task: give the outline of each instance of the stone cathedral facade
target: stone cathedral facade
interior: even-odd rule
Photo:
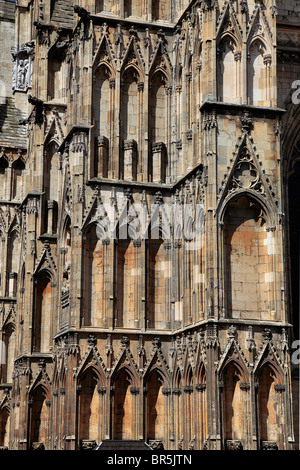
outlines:
[[[74,0],[0,0],[0,178],[0,343],[3,351],[0,372],[0,447],[18,450],[37,449],[71,450],[90,449],[104,440],[144,441],[155,449],[177,450],[264,449],[290,450],[298,447],[298,370],[292,359],[293,342],[299,338],[299,307],[300,107],[296,81],[300,79],[300,3],[292,0]],[[141,212],[147,227],[156,228],[157,237],[145,237],[141,227]],[[114,236],[108,231],[104,221],[115,214]],[[157,227],[153,222],[151,208],[157,209]],[[124,210],[128,215],[127,233],[124,229]]]

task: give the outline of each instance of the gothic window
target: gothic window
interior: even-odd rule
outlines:
[[[107,177],[109,154],[109,148],[111,141],[111,130],[113,123],[113,118],[112,114],[113,110],[113,98],[114,88],[110,86],[111,74],[107,67],[103,66],[97,72],[95,78],[94,97],[95,103],[94,107],[95,137],[95,176],[102,177]]]
[[[241,380],[241,375],[235,364],[229,364],[226,368],[223,375],[224,388],[223,389],[223,429],[225,441],[230,440],[243,440],[243,415],[245,412],[245,404],[243,400],[243,392],[240,388]]]
[[[0,158],[0,175],[2,182],[0,189],[0,199],[5,200],[7,196],[6,195],[6,177],[7,171],[6,171],[9,165],[7,160],[3,154]]]
[[[225,38],[219,45],[218,70],[218,99],[223,102],[232,103],[236,101],[237,93],[237,80],[236,82],[237,74],[236,67],[237,67],[234,54],[235,50],[235,45],[232,39]]]
[[[141,15],[141,7],[140,2],[138,2],[135,0],[124,0],[124,17],[126,18],[132,16],[136,17],[140,17]]]
[[[113,401],[113,439],[118,440],[134,440],[134,424],[135,416],[133,402],[135,396],[131,393],[132,379],[126,369],[122,369],[117,376],[116,380],[114,382],[114,389],[115,389]]]
[[[207,434],[207,404],[206,381],[206,374],[205,369],[203,363],[199,370],[198,378],[198,382],[196,388],[198,396],[197,403],[198,408],[197,413],[198,413],[197,418],[198,422],[200,423],[199,428],[200,434],[199,438],[201,445],[206,440]]]
[[[187,130],[190,130],[192,127],[192,105],[193,101],[192,90],[193,79],[192,68],[192,57],[190,57],[188,63],[187,71],[186,76],[186,120]]]
[[[135,288],[136,278],[134,274],[136,268],[136,263],[137,249],[134,245],[133,241],[129,239],[119,239],[116,248],[116,258],[117,266],[115,287],[117,303],[117,315],[116,320],[117,326],[126,328],[135,328],[136,310]]]
[[[65,65],[65,52],[63,48],[59,50],[57,48],[49,54],[48,63],[48,100],[63,101],[66,96],[66,88]]]
[[[152,78],[151,83],[150,96],[149,123],[150,127],[149,131],[150,135],[150,142],[152,146],[152,181],[157,182],[164,182],[166,176],[167,156],[167,147],[168,141],[167,130],[168,108],[168,102],[165,85],[166,85],[166,76],[158,71]]]
[[[138,87],[137,89],[138,75],[134,69],[130,69],[123,75],[122,102],[122,114],[123,140],[128,140],[133,139],[137,142],[137,138],[138,106]]]
[[[278,386],[276,375],[269,365],[267,363],[262,369],[260,373],[258,387],[258,397],[257,395],[258,405],[259,437],[262,445],[263,441],[279,443],[280,439],[280,436],[283,436],[283,431],[281,425],[280,417],[284,415],[283,400],[283,394],[276,391],[276,386]]]
[[[11,297],[15,297],[17,292],[17,280],[19,269],[19,265],[20,243],[19,234],[17,230],[13,230],[10,234],[8,240],[7,266],[7,273],[6,286],[7,296]]]
[[[111,12],[112,8],[112,4],[111,6],[112,0],[96,0],[96,4],[95,11],[96,13],[107,12]],[[115,3],[117,2],[112,2]]]
[[[251,47],[249,53],[249,61],[248,84],[248,96],[249,104],[253,105],[260,106],[264,105],[266,100],[267,74],[267,70],[264,59],[265,49],[260,42],[256,41]]]
[[[177,79],[177,84],[176,88],[177,96],[177,138],[179,142],[182,138],[182,67],[180,66]]]
[[[162,21],[170,21],[169,2],[168,0],[152,0],[152,21],[157,21],[161,20]]]
[[[193,417],[195,412],[194,405],[194,380],[193,371],[189,365],[186,375],[186,386],[184,387],[185,415]],[[187,436],[188,441],[192,440],[195,434],[194,429],[194,419],[190,419],[186,424]]]
[[[97,136],[104,136],[109,139],[110,135],[110,91],[109,82],[111,75],[109,70],[105,67],[101,67],[98,71],[95,78],[95,127]]]
[[[4,407],[0,409],[0,447],[8,447],[9,443],[9,435],[10,415],[9,410],[5,405]]]
[[[104,432],[102,418],[105,412],[103,400],[103,396],[101,396],[98,389],[100,385],[99,377],[97,375],[92,369],[88,369],[80,380],[79,407],[79,438],[82,445],[82,440],[89,440],[99,443],[104,436]]]
[[[14,360],[15,346],[15,327],[11,322],[3,329],[2,338],[4,344],[4,348],[5,364],[1,365],[0,363],[1,371],[1,376],[0,378],[2,383],[12,383],[12,377]]]
[[[3,264],[2,255],[0,258],[0,295],[3,296],[3,279],[5,279],[3,269]],[[4,240],[2,232],[0,232],[0,253],[3,253],[4,244]],[[5,287],[5,281],[4,283],[4,289]]]
[[[47,405],[46,398],[47,394],[45,390],[42,386],[39,386],[34,392],[31,396],[32,404],[31,408],[30,425],[30,442],[31,448],[35,448],[36,445],[42,445],[46,448],[48,436],[49,414],[50,409]]]
[[[97,237],[96,225],[92,225],[88,231],[85,239],[83,256],[84,262],[83,290],[84,304],[84,326],[102,326],[103,318],[103,306],[104,284],[104,271],[103,248],[102,241]]]
[[[65,222],[62,240],[61,255],[62,277],[63,277],[62,282],[61,295],[62,317],[61,321],[64,325],[68,320],[68,310],[70,298],[70,285],[71,263],[71,222],[68,216]]]
[[[121,172],[124,179],[136,180],[137,174],[138,157],[139,149],[138,145],[139,139],[139,133],[140,119],[139,110],[141,106],[140,101],[140,96],[138,90],[139,75],[135,68],[131,67],[124,72],[122,80],[121,116],[121,144],[123,148],[123,159],[121,163]],[[132,60],[135,60],[133,53]]]
[[[175,433],[177,440],[177,444],[183,437],[183,422],[182,415],[183,417],[182,400],[182,392],[183,394],[182,385],[182,379],[180,371],[178,369],[175,375],[174,385],[173,389],[174,399],[174,406],[175,428]]]
[[[298,139],[294,148],[293,151],[289,168],[288,185],[288,218],[289,238],[288,242],[290,266],[289,273],[290,271],[289,278],[291,297],[290,305],[291,311],[291,321],[294,326],[294,338],[299,340],[299,300],[300,264],[300,187],[299,183],[300,173],[300,140]]]
[[[224,260],[225,282],[224,290],[225,294],[225,307],[228,318],[266,319],[270,317],[271,305],[269,300],[272,284],[272,274],[270,274],[270,257],[268,253],[272,254],[272,233],[266,231],[265,215],[259,205],[246,196],[242,196],[229,204],[224,220]],[[244,177],[248,178],[247,168],[242,166],[239,170]]]
[[[53,291],[51,275],[46,271],[42,271],[37,277],[35,283],[35,305],[34,314],[33,337],[33,352],[48,353],[50,352],[52,324],[53,300]]]
[[[56,233],[57,229],[57,222],[59,194],[59,175],[60,177],[59,167],[60,163],[59,162],[58,145],[56,142],[52,141],[48,146],[45,153],[44,178],[44,188],[46,209],[45,213],[46,217],[45,224],[45,232],[50,233]]]
[[[12,167],[12,199],[20,199],[23,197],[24,191],[23,191],[25,163],[24,162],[21,158],[19,158],[13,162]]]
[[[167,142],[167,98],[165,86],[166,82],[165,76],[160,73],[154,75],[151,81],[150,100],[150,138],[152,143],[163,142],[166,146]]]
[[[150,376],[147,382],[147,437],[149,441],[154,440],[159,440],[163,441],[166,434],[165,425],[166,423],[164,397],[162,391],[163,380],[160,374],[155,370]]]
[[[149,288],[149,303],[147,320],[147,327],[149,328],[166,329],[166,315],[167,277],[165,258],[165,252],[163,240],[159,239],[158,240],[152,239],[149,242],[149,282],[148,280]]]

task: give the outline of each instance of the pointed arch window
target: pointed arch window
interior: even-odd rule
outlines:
[[[240,102],[241,98],[240,88],[241,66],[241,53],[238,49],[235,40],[227,35],[219,42],[218,53],[218,100],[223,102],[232,103]]]
[[[266,215],[259,203],[250,196],[245,194],[235,198],[228,204],[224,219],[223,237],[224,249],[224,274],[225,278],[224,287],[226,315],[230,318],[265,319],[270,319],[272,308],[272,256],[267,255],[272,253],[273,234],[267,231]],[[243,178],[248,182],[248,170],[242,166],[239,171]]]
[[[3,406],[0,410],[0,447],[7,448],[9,447],[9,436],[10,418],[10,414],[9,410],[7,406]]]
[[[265,46],[261,41],[257,40],[250,45],[248,55],[248,102],[252,105],[259,106],[270,105],[271,95],[271,54],[268,54]]]
[[[114,391],[112,407],[113,415],[113,439],[118,440],[135,440],[135,422],[136,416],[134,403],[136,399],[136,395],[132,393],[133,389],[132,388],[134,384],[133,379],[126,369],[122,369],[118,374],[114,382]]]
[[[84,319],[83,317],[84,326],[103,326],[103,297],[105,289],[104,282],[104,271],[103,246],[102,241],[98,238],[95,224],[93,224],[87,232],[85,236],[83,256],[84,262],[83,292],[84,304]]]
[[[47,399],[49,394],[47,390],[45,390],[43,386],[38,386],[31,395],[30,399],[31,403],[30,414],[30,448],[42,450],[43,449],[47,449],[47,443],[49,436],[49,429],[50,411],[49,402]]]
[[[231,441],[240,441],[241,445],[245,436],[245,429],[242,427],[245,421],[243,418],[245,412],[246,412],[244,395],[241,389],[242,377],[240,370],[232,361],[226,367],[223,373],[223,386],[222,399],[223,421],[223,430],[226,449],[229,448]]]
[[[150,110],[149,123],[150,127],[149,131],[152,148],[152,181],[157,182],[164,182],[166,177],[167,158],[168,138],[168,113],[169,105],[166,86],[167,84],[167,77],[161,72],[159,71],[153,75],[151,80],[150,99],[150,103],[149,112]]]
[[[95,74],[94,99],[94,114],[95,136],[95,161],[94,176],[107,178],[108,174],[110,156],[110,152],[112,147],[112,137],[114,122],[114,99],[115,81],[110,70],[106,65],[102,65],[98,69]]]
[[[4,364],[0,364],[0,369],[1,373],[0,380],[3,383],[12,383],[12,377],[14,361],[15,348],[16,344],[16,340],[15,325],[10,322],[3,328],[2,335],[2,340],[4,344],[4,352],[3,350],[5,362]]]
[[[163,442],[167,434],[166,417],[165,412],[166,414],[165,403],[164,404],[165,398],[163,394],[163,379],[158,371],[153,371],[147,381],[146,388],[147,386],[147,394],[146,398],[147,404],[147,439],[151,446],[151,441],[159,441]]]
[[[43,180],[44,190],[44,203],[46,207],[45,213],[44,228],[45,233],[55,234],[57,230],[58,204],[59,198],[60,170],[60,159],[58,151],[58,141],[52,140],[45,149],[45,160]]]
[[[24,176],[25,164],[24,160],[20,157],[12,163],[12,199],[16,199],[21,200],[24,195],[24,191],[23,186],[25,182],[24,181]]]
[[[278,373],[266,362],[265,364],[259,372],[258,383],[258,388],[257,399],[260,448],[264,449],[264,446],[271,443],[280,450],[283,450],[283,439],[284,433],[283,426],[281,423],[281,418],[285,413],[284,404],[285,388],[280,381]]]
[[[82,447],[83,441],[93,441],[98,444],[104,437],[104,423],[103,421],[105,413],[104,398],[101,392],[103,389],[103,384],[95,370],[89,368],[83,374],[79,381],[79,408],[79,414],[78,421],[80,446]]]
[[[43,270],[37,275],[35,282],[35,296],[34,311],[33,334],[33,352],[49,353],[52,342],[52,314],[54,305],[53,304],[53,291],[54,287],[51,274],[47,271]]]
[[[17,293],[17,285],[19,268],[20,244],[20,236],[18,230],[12,230],[9,235],[8,242],[7,265],[6,293],[7,297],[15,297]]]
[[[6,189],[7,172],[8,166],[9,168],[9,163],[4,153],[4,152],[3,148],[1,153],[0,160],[0,175],[2,182],[0,189],[0,199],[4,200],[7,198]]]

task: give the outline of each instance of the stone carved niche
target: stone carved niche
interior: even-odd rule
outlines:
[[[21,45],[20,49],[12,48],[11,51],[13,59],[12,80],[12,91],[18,91],[27,92],[28,89],[32,87],[32,63],[34,56],[34,42],[32,41]]]

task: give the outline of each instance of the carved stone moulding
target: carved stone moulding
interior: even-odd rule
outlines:
[[[262,441],[261,444],[261,449],[264,450],[278,450],[278,447],[276,442],[272,441]]]
[[[45,450],[45,447],[43,442],[33,442],[31,446],[32,450],[36,450],[40,451]]]
[[[149,440],[149,446],[154,450],[163,450],[164,448],[163,444],[161,440]]]
[[[226,440],[225,446],[226,444],[226,450],[243,450],[243,446],[241,441],[239,440]]]
[[[85,439],[81,440],[81,450],[94,450],[97,445],[96,441],[92,440],[83,440]]]

